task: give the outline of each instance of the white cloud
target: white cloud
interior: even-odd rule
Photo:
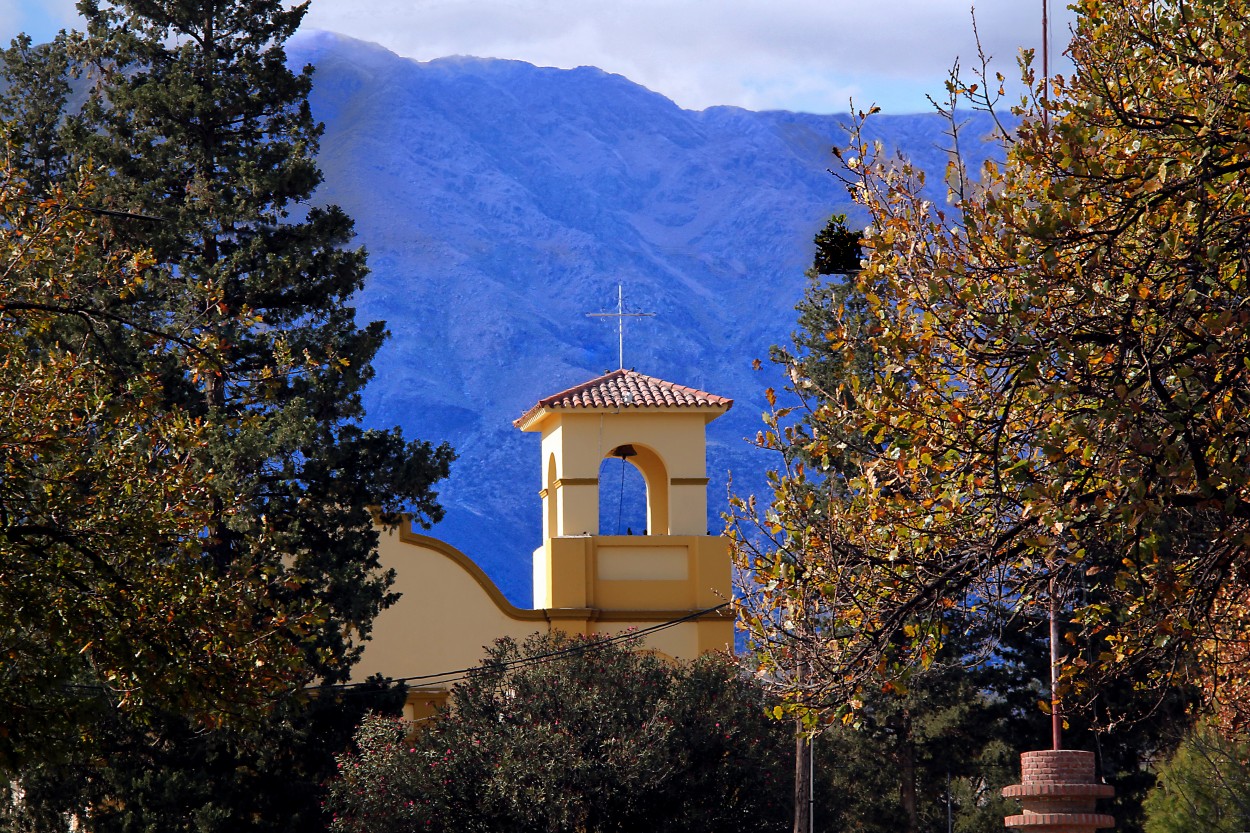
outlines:
[[[832,110],[844,110],[848,92],[865,101],[875,99],[894,110],[924,108],[924,92],[940,93],[947,69],[958,55],[967,67],[976,56],[968,0],[879,0],[869,3],[835,0],[554,0],[315,0],[306,24],[377,42],[402,55],[422,59],[458,54],[513,58],[564,68],[588,63],[621,74],[669,96],[688,108],[717,104]],[[1015,78],[1018,48],[1039,46],[1041,2],[982,0],[976,13],[983,43],[1004,75]],[[1071,12],[1054,8],[1053,43],[1062,43]]]
[[[940,94],[947,70],[957,56],[969,67],[976,55],[968,0],[618,0],[314,0],[304,26],[338,32],[380,44],[402,55],[425,60],[455,53],[516,59],[557,67],[591,65],[622,74],[691,108],[727,103],[754,109],[781,108],[826,112],[845,109],[848,95],[865,104],[874,101],[895,112],[925,109],[924,93]],[[1040,46],[1041,0],[980,0],[976,10],[982,41],[1002,73],[1014,80],[1018,48]],[[73,20],[73,0],[0,0],[0,35],[24,28],[43,38]],[[1051,0],[1053,53],[1060,53],[1072,15],[1059,0]]]

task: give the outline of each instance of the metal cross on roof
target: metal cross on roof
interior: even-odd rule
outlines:
[[[618,300],[617,311],[612,313],[586,313],[587,317],[615,317],[618,321],[618,356],[620,369],[624,369],[623,352],[623,329],[624,319],[628,317],[653,317],[657,314],[653,312],[625,312],[623,305],[623,286],[618,282]]]

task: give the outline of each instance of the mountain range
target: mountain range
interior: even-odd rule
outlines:
[[[371,426],[401,425],[408,436],[453,444],[460,457],[440,491],[447,517],[430,531],[476,560],[515,604],[530,604],[531,554],[541,543],[539,438],[516,430],[511,422],[539,399],[619,367],[616,321],[586,314],[615,311],[620,287],[626,312],[653,312],[625,322],[623,366],[735,399],[731,412],[709,426],[709,530],[719,532],[730,472],[735,491],[761,493],[770,457],[749,443],[761,427],[765,387],[782,387],[780,372],[766,362],[770,346],[789,341],[817,233],[834,212],[864,222],[843,186],[830,172],[832,146],[845,143],[848,117],[717,107],[692,112],[625,78],[590,67],[556,70],[508,60],[451,57],[421,62],[337,34],[301,33],[287,47],[293,65],[314,64],[313,112],[325,125],[319,159],[325,178],[317,200],[341,205],[355,218],[359,241],[368,251],[372,275],[356,302],[359,320],[386,320],[392,336],[378,356],[365,400]],[[937,114],[872,116],[874,136],[928,170],[934,199],[944,199],[945,123]],[[638,478],[609,459],[602,470],[604,532],[642,529]],[[988,134],[989,121],[974,114],[968,133]]]

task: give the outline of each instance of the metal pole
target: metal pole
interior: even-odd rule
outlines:
[[[1054,572],[1057,568],[1057,562],[1051,561],[1049,565],[1051,572],[1048,591],[1049,603],[1050,680],[1051,696],[1052,745],[1054,750],[1060,750],[1062,746],[1062,718],[1058,691],[1059,665],[1059,640],[1057,588]],[[1042,42],[1043,100],[1044,104],[1043,117],[1044,125],[1048,127],[1049,75],[1049,33],[1048,10],[1049,0],[1042,0]]]
[[[811,741],[805,734],[800,733],[796,739],[796,755],[795,814],[794,833],[812,833],[811,825],[813,810],[811,803],[812,790],[810,776],[812,771],[811,756]],[[804,802],[808,804],[805,812],[803,806]]]
[[[1042,25],[1043,29],[1042,46],[1043,73],[1044,77],[1048,79],[1049,75],[1049,35],[1048,10],[1049,0],[1042,0]]]
[[[815,833],[814,822],[814,738],[809,738],[807,752],[808,756],[809,770],[808,786],[809,788],[809,814],[808,833]]]
[[[623,358],[623,319],[624,315],[623,308],[623,288],[622,284],[618,283],[618,308],[617,312],[618,318],[618,350],[619,368],[623,369],[624,365]]]
[[[1058,612],[1055,577],[1052,575],[1049,580],[1050,672],[1052,737],[1053,749],[1058,750],[1062,748],[1062,723],[1060,701],[1058,690],[1058,680],[1060,672]]]
[[[801,720],[796,725],[797,732],[796,737],[795,781],[794,800],[794,833],[812,833],[811,826],[812,815],[811,798],[812,791],[810,778],[812,772],[810,740],[803,731]],[[796,682],[801,692],[804,666],[800,658],[796,668]],[[807,813],[803,807],[804,801],[808,803]]]
[[[1044,127],[1048,129],[1049,125],[1049,34],[1048,11],[1049,0],[1042,0],[1042,60],[1043,86],[1042,90],[1043,106],[1042,118]]]

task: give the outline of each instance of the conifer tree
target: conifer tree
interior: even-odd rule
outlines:
[[[82,348],[115,379],[138,378],[148,385],[145,406],[178,415],[195,429],[181,476],[204,493],[193,543],[222,604],[253,627],[247,643],[284,673],[271,676],[260,666],[247,675],[187,674],[159,688],[138,682],[121,701],[80,661],[73,680],[104,713],[78,715],[61,703],[66,719],[80,719],[77,748],[53,761],[33,736],[24,739],[40,770],[23,765],[16,774],[44,786],[25,808],[54,824],[102,805],[149,808],[149,814],[115,818],[106,829],[233,830],[244,813],[256,829],[315,828],[317,796],[310,788],[269,803],[240,801],[236,793],[288,775],[312,784],[324,777],[344,733],[306,732],[313,713],[274,687],[344,680],[374,617],[386,602],[389,577],[377,568],[374,516],[397,523],[403,513],[426,526],[441,516],[432,485],[447,473],[453,454],[447,447],[406,441],[398,430],[365,430],[360,395],[385,332],[382,322],[357,326],[349,300],[366,278],[365,252],[351,248],[352,222],[339,208],[314,203],[320,176],[314,160],[320,131],[307,105],[312,70],[291,71],[283,47],[307,9],[273,0],[122,0],[110,4],[81,2],[86,29],[37,48],[20,38],[5,55],[0,109],[13,159],[34,197],[93,172],[94,191],[79,190],[82,216],[94,218],[94,242],[107,251],[142,250],[153,266],[127,278],[124,292],[97,282],[73,296],[98,321],[125,321],[127,326],[93,327]],[[87,101],[80,108],[57,68],[76,71]],[[242,631],[233,620],[215,645]],[[162,810],[156,795],[183,796]],[[178,621],[172,621],[166,640],[178,643]],[[394,694],[380,690],[378,708]],[[209,619],[211,605],[193,612]]]
[[[1250,827],[1250,767],[1246,763],[1248,751],[1244,739],[1235,742],[1223,736],[1210,725],[1200,723],[1187,733],[1176,750],[1159,770],[1159,781],[1145,802],[1146,818],[1144,826],[1145,833],[1240,833]]]
[[[308,205],[321,178],[314,159],[320,130],[307,105],[312,69],[289,70],[283,44],[297,27],[307,5],[285,8],[279,0],[122,2],[106,5],[88,0],[80,5],[87,32],[66,39],[66,48],[92,85],[67,154],[108,170],[99,194],[100,208],[151,219],[119,218],[112,225],[117,239],[140,242],[169,267],[170,279],[149,283],[123,303],[130,315],[141,314],[220,350],[219,366],[192,377],[172,367],[165,380],[168,399],[199,414],[214,430],[201,465],[223,492],[247,495],[246,510],[217,513],[205,550],[223,570],[237,563],[256,563],[269,573],[273,604],[317,613],[321,626],[287,634],[304,648],[311,669],[328,679],[341,679],[385,594],[385,577],[376,571],[371,506],[392,518],[404,509],[426,523],[441,516],[430,485],[448,472],[450,450],[403,439],[399,432],[362,430],[360,392],[372,373],[370,362],[385,335],[382,322],[357,326],[349,302],[367,275],[364,251],[349,248],[353,223],[339,208]],[[116,346],[117,350],[143,351],[142,343]]]
[[[774,346],[770,355],[772,361],[785,367],[789,373],[792,391],[802,399],[817,399],[836,389],[839,382],[849,374],[866,372],[872,356],[862,351],[850,353],[829,349],[827,335],[837,323],[862,321],[865,301],[854,280],[862,255],[859,240],[861,233],[847,228],[845,215],[835,213],[815,236],[813,261],[806,273],[808,282],[800,302],[796,305],[798,329],[792,335],[793,346]]]
[[[21,34],[14,38],[9,49],[0,51],[0,72],[4,80],[0,87],[0,123],[4,123],[5,143],[4,154],[10,169],[22,172],[28,188],[37,196],[48,196],[57,184],[62,184],[68,172],[61,137],[67,127],[64,112],[70,95],[69,58],[65,48],[65,35],[62,31],[52,43],[35,45],[28,35]]]

